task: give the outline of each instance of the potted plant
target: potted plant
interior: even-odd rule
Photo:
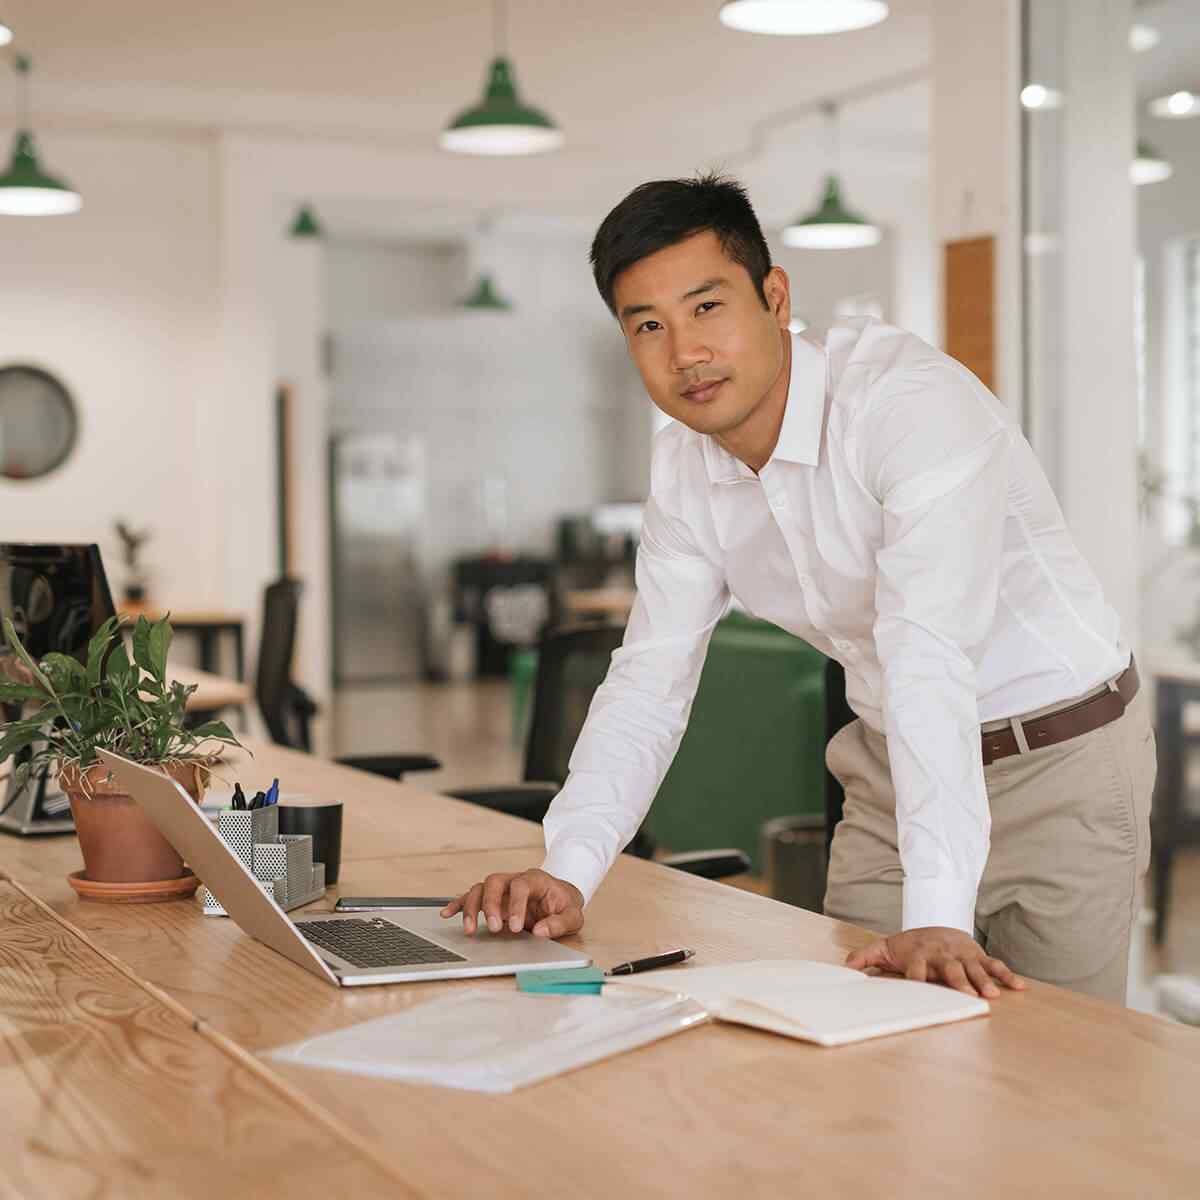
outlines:
[[[185,722],[186,703],[195,687],[166,679],[166,662],[172,631],[167,617],[150,624],[143,616],[133,628],[131,661],[116,618],[107,620],[89,643],[85,664],[65,654],[49,653],[37,663],[22,644],[10,619],[3,622],[4,638],[16,659],[0,683],[0,701],[15,707],[16,717],[0,725],[0,761],[19,754],[15,785],[20,788],[35,772],[54,771],[70,803],[84,860],[84,879],[101,884],[126,884],[176,880],[184,875],[182,860],[133,799],[118,786],[97,758],[96,750],[105,749],[160,770],[177,780],[197,804],[201,801],[215,749],[240,744],[224,722],[212,720],[193,728]]]

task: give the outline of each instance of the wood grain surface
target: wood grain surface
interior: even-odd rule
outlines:
[[[372,1147],[382,1163],[422,1196],[728,1196],[919,1197],[960,1191],[976,1196],[1192,1197],[1200,1167],[1193,1106],[1200,1091],[1200,1044],[1195,1031],[1043,985],[996,1000],[990,1018],[836,1049],[824,1049],[736,1026],[707,1026],[502,1098],[270,1065],[302,1104],[329,1113]],[[33,888],[138,979],[249,1054],[469,988],[511,989],[511,979],[492,979],[337,990],[244,936],[230,920],[204,918],[190,901],[125,909],[78,901],[58,873],[63,848],[2,838],[0,865]],[[602,965],[680,945],[696,948],[698,965],[782,956],[840,962],[868,933],[780,903],[623,856],[593,902],[577,945]],[[451,894],[496,870],[517,870],[541,861],[540,839],[508,847],[513,820],[324,764],[287,759],[296,776],[341,789],[347,801],[346,841],[357,849],[343,865],[342,893]],[[433,841],[454,848],[412,852]],[[377,838],[391,850],[363,852]]]

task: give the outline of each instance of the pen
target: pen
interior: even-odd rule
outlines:
[[[605,972],[605,976],[629,975],[684,962],[694,957],[695,951],[691,949],[682,949],[620,964],[609,969]]]

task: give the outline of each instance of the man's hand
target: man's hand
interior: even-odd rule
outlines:
[[[535,936],[557,938],[576,933],[584,925],[583,896],[575,886],[537,868],[518,873],[493,873],[441,910],[441,917],[448,918],[462,912],[465,933],[471,934],[475,932],[481,912],[491,933],[500,932],[506,923],[513,933],[529,928]]]
[[[1001,994],[996,981],[1013,990],[1022,990],[1026,984],[999,959],[988,956],[974,939],[960,930],[943,927],[930,927],[911,930],[878,940],[846,957],[846,966],[856,969],[874,967],[918,981],[940,983],[965,993],[991,999]]]

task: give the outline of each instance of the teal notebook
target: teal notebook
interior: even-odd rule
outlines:
[[[532,993],[577,995],[584,994],[600,994],[605,978],[603,971],[598,967],[543,970],[518,972],[516,976],[517,984],[520,991]]]

